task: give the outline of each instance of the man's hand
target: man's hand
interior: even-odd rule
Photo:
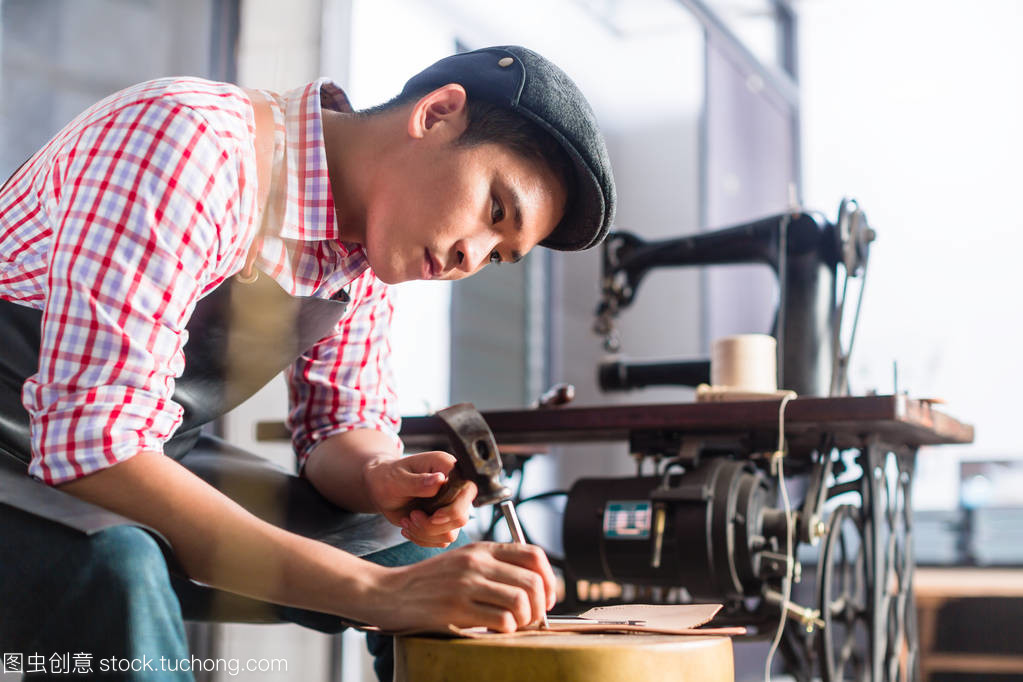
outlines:
[[[398,631],[419,628],[442,629],[449,624],[461,627],[485,626],[493,630],[511,632],[520,627],[539,622],[543,616],[555,603],[555,577],[546,556],[540,548],[530,545],[498,543],[477,543],[442,554],[412,565],[390,569],[379,585],[386,595],[378,611],[370,616],[370,622],[385,629]]]
[[[445,547],[456,539],[460,528],[468,522],[471,503],[476,494],[476,487],[470,483],[453,502],[429,515],[412,508],[413,499],[433,497],[441,488],[455,464],[455,458],[446,452],[434,451],[403,457],[399,455],[392,440],[377,430],[358,429],[328,437],[310,453],[302,472],[320,493],[340,507],[357,512],[382,513],[391,523],[402,527],[403,536],[421,546]]]
[[[292,534],[254,516],[170,458],[158,452],[143,452],[114,466],[62,485],[60,489],[153,527],[167,538],[188,575],[203,583],[265,601],[322,611],[395,630],[468,626],[485,626],[506,632],[537,621],[555,601],[553,573],[543,551],[534,546],[490,543],[479,543],[444,553],[414,565],[390,568],[369,563],[319,541]]]
[[[457,460],[451,455],[441,451],[430,451],[404,457],[389,456],[367,461],[363,475],[367,493],[373,505],[393,524],[402,527],[402,536],[423,547],[445,547],[456,539],[460,528],[468,522],[472,502],[477,492],[476,486],[469,481],[452,502],[429,515],[421,510],[412,508],[417,499],[434,497],[446,482]]]

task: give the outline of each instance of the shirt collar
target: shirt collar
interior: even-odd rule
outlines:
[[[322,78],[284,94],[284,128],[286,151],[287,188],[285,213],[280,233],[281,238],[307,241],[338,240],[339,232],[329,180],[322,124],[322,112],[323,108],[350,113],[352,108],[346,95],[338,85],[326,78]]]

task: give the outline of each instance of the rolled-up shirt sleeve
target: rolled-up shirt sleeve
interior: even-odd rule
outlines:
[[[290,407],[288,421],[299,466],[303,466],[309,454],[318,443],[329,436],[357,429],[374,429],[388,435],[399,449],[398,429],[400,425],[393,373],[390,362],[391,348],[389,334],[393,313],[393,303],[390,287],[379,280],[370,270],[366,270],[351,283],[349,308],[332,333],[303,353],[287,372]]]
[[[31,417],[33,450],[29,473],[53,485],[109,467],[142,451],[159,451],[180,423],[182,410],[172,399],[175,383],[184,366],[185,327],[197,300],[210,284],[210,269],[221,253],[219,227],[233,210],[238,179],[230,158],[201,115],[170,99],[138,101],[88,125],[70,150],[55,158],[48,170],[54,191],[45,205],[54,229],[42,323],[39,371],[23,387],[23,401]]]

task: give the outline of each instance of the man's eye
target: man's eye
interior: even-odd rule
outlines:
[[[493,223],[497,223],[504,219],[504,210],[499,200],[495,196],[492,199],[491,215]]]
[[[499,252],[495,250],[490,255],[489,263],[494,264],[499,264],[503,261]]]

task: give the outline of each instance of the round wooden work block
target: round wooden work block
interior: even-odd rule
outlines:
[[[564,634],[500,639],[441,639],[421,637],[399,637],[395,639],[395,682],[466,682],[484,680],[491,682],[677,682],[689,681],[712,682],[734,682],[734,671],[731,639],[726,637],[608,634]]]

